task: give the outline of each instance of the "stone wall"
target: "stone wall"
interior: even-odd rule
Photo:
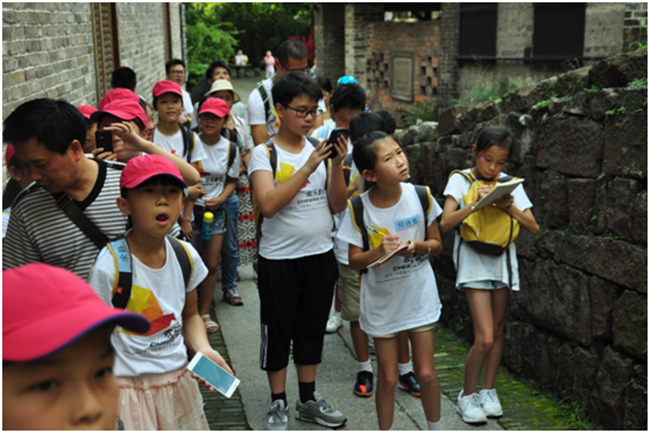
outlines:
[[[345,35],[344,31],[345,25],[345,4],[323,3],[319,3],[314,6],[314,36],[316,48],[315,57],[317,60],[318,75],[328,77],[331,81],[334,86],[339,77],[345,75]]]
[[[397,136],[409,155],[413,183],[429,185],[442,206],[442,194],[451,170],[472,166],[470,147],[482,127],[504,124],[513,132],[514,143],[505,172],[527,179],[524,188],[534,205],[532,209],[541,228],[537,237],[523,231],[516,240],[522,291],[512,294],[509,310],[509,338],[504,351],[503,364],[514,373],[537,384],[544,392],[574,401],[598,428],[647,430],[647,85],[627,86],[636,78],[647,77],[647,52],[620,55],[507,94],[503,99],[470,107],[454,106],[440,113],[439,123],[427,123],[404,131]],[[442,322],[470,343],[472,339],[472,326],[464,294],[455,289],[455,271],[452,257],[453,233],[443,234],[443,252],[432,260],[443,305]]]

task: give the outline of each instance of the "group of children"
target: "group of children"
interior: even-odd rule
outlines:
[[[316,390],[316,369],[322,359],[324,336],[336,284],[343,318],[349,321],[359,367],[354,393],[365,398],[373,394],[373,375],[368,354],[368,335],[374,339],[378,366],[376,401],[379,429],[392,428],[395,389],[398,385],[421,397],[429,429],[441,429],[440,390],[436,374],[433,331],[442,307],[429,257],[442,251],[441,233],[461,226],[498,179],[510,153],[512,137],[506,127],[489,127],[480,132],[472,149],[475,167],[450,176],[443,209],[427,189],[409,184],[409,162],[399,143],[384,131],[385,123],[377,114],[365,113],[365,95],[358,83],[341,84],[334,90],[329,106],[334,125],[314,131],[318,144],[307,138],[314,125],[323,95],[317,82],[302,72],[291,72],[272,85],[272,95],[280,126],[273,139],[253,148],[247,157],[225,137],[232,104],[238,97],[231,85],[214,80],[215,97],[206,96],[198,105],[199,135],[178,125],[184,109],[181,87],[170,79],[155,84],[152,107],[160,113],[152,142],[189,161],[202,174],[200,184],[188,185],[177,164],[159,155],[135,156],[133,143],[146,138],[147,113],[136,98],[114,100],[88,116],[102,130],[112,132],[114,151],[105,158],[129,161],[121,172],[118,208],[128,219],[128,232],[100,250],[87,280],[105,304],[125,307],[129,313],[102,306],[86,283],[66,271],[36,264],[4,272],[3,309],[3,341],[3,394],[16,410],[3,406],[3,428],[38,428],[33,419],[52,422],[45,428],[116,428],[122,423],[129,429],[207,429],[199,388],[185,367],[188,349],[202,353],[231,372],[221,355],[210,347],[206,333],[218,329],[209,316],[227,213],[224,207],[237,186],[241,166],[246,165],[258,211],[258,276],[261,328],[260,367],[267,372],[271,393],[268,429],[287,429],[289,408],[285,388],[290,352],[297,367],[300,393],[295,406],[298,419],[336,428],[348,419]],[[519,290],[515,244],[506,245],[507,254],[491,255],[479,252],[457,233],[453,255],[458,271],[456,286],[467,294],[476,339],[467,359],[464,389],[459,393],[458,411],[465,422],[484,422],[487,416],[503,415],[494,384],[503,348],[503,330],[509,290]],[[533,234],[538,230],[528,198],[521,185],[512,193],[491,203]],[[37,274],[42,276],[44,310],[35,316],[32,302],[22,315],[18,307]],[[225,301],[241,306],[231,270],[224,269]],[[215,214],[210,238],[196,245],[205,211]],[[351,139],[327,140],[334,128],[350,128]],[[475,391],[483,365],[487,373],[480,393]],[[169,236],[177,226],[187,243]],[[377,267],[372,264],[398,250],[392,258]],[[472,186],[478,193],[473,201],[466,200]],[[412,347],[413,365],[408,359],[408,341]],[[107,152],[98,147],[91,151],[97,156]],[[60,405],[46,407],[53,398]],[[65,333],[56,331],[70,323]],[[201,303],[196,289],[201,284]]]

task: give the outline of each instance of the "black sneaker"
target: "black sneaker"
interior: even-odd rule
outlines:
[[[371,397],[373,393],[373,373],[368,371],[361,371],[357,373],[357,377],[356,382],[354,388],[354,394],[360,397]]]
[[[408,373],[403,375],[399,377],[398,386],[400,389],[408,391],[412,395],[416,397],[420,397],[421,388],[413,372]]]

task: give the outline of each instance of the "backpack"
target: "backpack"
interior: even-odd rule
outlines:
[[[460,237],[476,251],[483,254],[494,256],[498,256],[507,250],[509,245],[517,238],[520,228],[519,222],[501,209],[494,206],[485,206],[469,215],[462,223],[460,227]],[[513,180],[513,176],[507,176],[495,181],[478,179],[473,174],[458,170],[453,170],[448,178],[457,173],[466,178],[471,184],[468,194],[462,194],[465,206],[478,198],[478,186],[493,185],[498,182]]]
[[[370,250],[370,247],[368,235],[363,219],[364,208],[361,196],[357,196],[349,199],[348,204],[351,214],[352,221],[356,229],[359,230],[362,236],[363,246],[363,252]],[[421,205],[424,214],[425,230],[425,241],[426,239],[426,231],[428,227],[428,214],[430,213],[432,206],[431,194],[428,186],[414,185],[415,190]],[[359,271],[360,274],[367,273],[367,268]]]
[[[268,125],[269,120],[274,119],[272,120],[280,122],[277,116],[273,107],[271,106],[270,97],[263,84],[263,82],[259,82],[257,85],[257,89],[259,92],[263,102],[265,108],[266,118],[266,124]]]
[[[273,178],[275,180],[277,164],[277,154],[274,143],[270,139],[262,145],[266,146],[267,154],[271,167]],[[256,229],[256,238],[258,242],[261,237],[261,226],[264,217],[259,210],[253,195],[252,196],[252,201],[254,218]],[[306,136],[307,140],[315,148],[321,143],[318,139],[312,137]],[[327,168],[327,158],[324,162]],[[327,178],[326,183],[327,185]]]
[[[196,133],[188,127],[179,124],[182,136],[183,142],[183,153],[182,157],[189,163],[190,163],[192,152],[194,151],[196,144]]]
[[[113,292],[112,303],[115,308],[125,309],[131,296],[132,284],[132,259],[130,249],[125,238],[123,237],[105,244],[112,255],[117,268],[116,278],[113,284]],[[182,270],[185,286],[186,288],[189,283],[193,270],[193,260],[191,254],[185,245],[179,240],[171,236],[167,236]]]

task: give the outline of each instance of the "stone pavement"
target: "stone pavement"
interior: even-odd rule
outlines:
[[[251,267],[240,268],[242,279],[238,289],[244,300],[244,307],[233,307],[220,301],[216,302],[216,314],[222,330],[209,336],[211,343],[224,357],[242,382],[230,400],[217,393],[204,392],[206,414],[212,430],[266,429],[266,414],[270,401],[270,392],[266,375],[259,367],[260,326],[259,321],[259,299]],[[497,388],[506,414],[501,419],[491,419],[484,425],[466,425],[455,411],[455,402],[463,381],[464,361],[469,347],[439,325],[435,331],[436,347],[435,359],[442,392],[442,420],[444,430],[511,430],[574,429],[582,427],[573,422],[568,410],[540,394],[537,390],[516,380],[503,369],[498,375]],[[357,398],[352,391],[356,375],[356,363],[347,323],[338,332],[325,337],[324,360],[319,366],[316,382],[317,388],[333,406],[339,409],[349,418],[342,430],[377,430],[374,396],[368,399]],[[397,389],[396,396],[394,430],[426,430],[426,421],[419,399]],[[288,371],[287,392],[290,409],[289,430],[329,430],[324,427],[299,421],[295,417],[295,401],[298,395],[297,374],[291,364]],[[373,355],[371,359],[376,372],[376,361]],[[222,293],[217,289],[216,297]]]

